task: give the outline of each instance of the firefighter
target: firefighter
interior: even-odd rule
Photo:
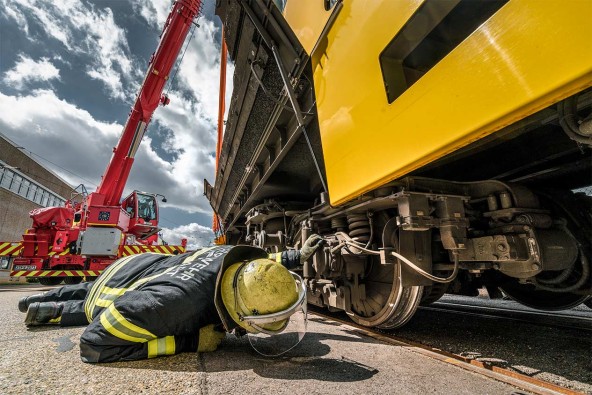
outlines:
[[[304,263],[323,242],[319,235],[311,235],[300,250],[290,250],[268,256],[264,250],[247,246],[218,246],[174,256],[149,253],[122,258],[110,265],[94,282],[69,285],[41,294],[22,298],[19,302],[19,310],[27,313],[25,320],[27,326],[54,324],[65,326],[88,325],[80,339],[81,361],[92,363],[134,360],[194,351],[214,351],[228,332],[247,336],[254,349],[263,355],[280,355],[297,345],[306,331],[306,291],[301,278],[289,270]]]

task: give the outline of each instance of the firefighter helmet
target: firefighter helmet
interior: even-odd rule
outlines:
[[[257,352],[266,355],[279,355],[289,350],[299,343],[306,330],[306,292],[301,278],[296,274],[287,270],[284,266],[269,259],[262,258],[231,265],[224,271],[220,287],[222,300],[227,311],[233,321],[246,330],[250,341]]]

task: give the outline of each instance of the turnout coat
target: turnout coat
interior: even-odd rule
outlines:
[[[45,300],[65,300],[61,321],[62,326],[89,324],[79,340],[82,361],[92,363],[143,359],[189,351],[196,351],[199,343],[199,329],[211,324],[219,325],[220,329],[229,331],[237,327],[224,308],[217,286],[225,269],[235,263],[264,257],[268,254],[260,248],[241,246],[217,246],[175,256],[170,256],[150,253],[125,257],[111,264],[94,282],[65,287],[48,293]],[[277,261],[290,268],[299,264],[299,251],[285,251],[277,255]]]

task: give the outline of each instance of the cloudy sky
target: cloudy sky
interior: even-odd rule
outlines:
[[[32,154],[34,158],[74,186],[84,183],[89,191],[96,188],[111,156],[147,68],[148,60],[158,44],[158,38],[172,4],[171,0],[0,0],[0,132]],[[211,222],[212,211],[203,195],[203,178],[214,181],[214,170],[219,79],[220,21],[214,14],[214,0],[205,0],[204,9],[174,81],[165,86],[172,103],[156,110],[135,160],[124,195],[135,189],[167,195],[168,202],[161,204],[160,222],[165,240],[171,244],[179,242],[181,237],[188,238],[190,246],[206,245],[212,241]],[[228,77],[227,104],[230,99],[232,78]],[[228,66],[228,75],[232,76],[232,66]]]

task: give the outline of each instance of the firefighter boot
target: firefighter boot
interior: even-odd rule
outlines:
[[[60,319],[63,308],[63,303],[51,302],[36,302],[29,305],[24,323],[28,326],[35,326],[47,324],[59,323],[59,317]]]
[[[41,294],[37,294],[21,298],[18,303],[18,308],[20,312],[26,313],[28,308],[30,304],[37,302],[41,302],[43,299],[44,294],[42,292]]]

